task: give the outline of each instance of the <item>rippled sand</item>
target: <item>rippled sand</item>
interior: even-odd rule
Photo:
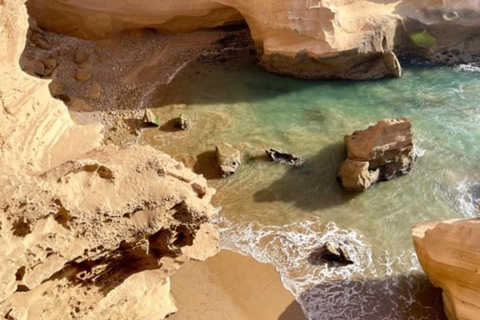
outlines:
[[[221,209],[217,222],[222,230],[222,247],[246,253],[260,261],[272,263],[281,274],[284,285],[294,294],[312,319],[443,319],[440,293],[431,287],[423,274],[416,258],[410,236],[410,226],[422,220],[477,216],[480,174],[480,104],[477,97],[480,84],[479,73],[468,68],[406,69],[403,79],[361,82],[327,81],[305,81],[271,75],[245,60],[221,65],[205,64],[189,67],[173,81],[167,91],[158,92],[155,106],[173,103],[186,103],[183,107],[158,108],[164,124],[160,129],[146,129],[139,140],[159,148],[206,176],[218,191],[214,201]],[[418,164],[409,175],[376,186],[367,192],[355,195],[345,193],[336,181],[335,172],[345,156],[342,136],[387,117],[410,117],[417,143]],[[309,263],[309,255],[325,241],[338,241],[348,247],[356,263],[352,266],[337,268]],[[242,150],[243,164],[236,175],[221,180],[215,165],[214,145],[222,140]],[[291,168],[266,162],[262,150],[267,147],[277,147],[309,158],[308,164],[301,168]],[[180,113],[192,119],[192,129],[184,132],[175,131],[167,120]]]

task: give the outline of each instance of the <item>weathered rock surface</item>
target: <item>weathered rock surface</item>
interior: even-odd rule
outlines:
[[[445,313],[450,320],[474,320],[479,318],[480,312],[480,222],[478,218],[466,220],[452,220],[440,222],[427,222],[417,224],[412,230],[412,235],[417,255],[423,268],[433,285],[442,289]]]
[[[268,149],[266,149],[265,152],[270,160],[277,163],[298,167],[303,165],[305,163],[305,159],[295,155],[277,150],[272,148]]]
[[[149,147],[133,147],[121,149],[111,146],[102,148],[102,126],[98,124],[78,125],[73,122],[66,106],[60,101],[52,98],[47,81],[29,76],[20,69],[20,57],[25,45],[28,20],[23,1],[5,0],[0,2],[0,147],[0,209],[0,245],[0,316],[7,319],[142,319],[163,318],[176,310],[169,292],[169,277],[185,259],[205,259],[218,251],[218,234],[208,221],[214,210],[209,201],[215,190],[207,187],[205,179],[196,175],[168,156]]]
[[[350,135],[345,136],[345,141],[347,149],[347,160],[343,162],[337,174],[342,181],[344,188],[351,191],[362,191],[367,189],[377,181],[382,181],[389,180],[397,176],[408,173],[411,169],[414,162],[413,137],[411,131],[411,124],[409,120],[405,118],[399,118],[397,119],[388,119],[380,120],[376,125],[372,126],[365,130],[356,131]]]
[[[224,142],[222,142],[216,146],[216,155],[218,164],[222,173],[222,177],[226,177],[235,173],[238,168],[241,164],[241,159],[240,150],[236,149],[229,144]]]
[[[338,0],[325,1],[301,0],[175,0],[131,2],[124,0],[117,1],[29,0],[29,10],[42,27],[61,33],[87,38],[97,38],[121,31],[147,27],[167,31],[184,32],[244,22],[248,24],[263,66],[270,71],[307,78],[373,79],[387,76],[396,77],[401,76],[401,68],[394,52],[419,56],[438,62],[464,62],[478,60],[480,53],[480,9],[476,1],[452,0],[448,1],[432,0],[423,1],[409,0],[390,1],[384,0],[377,1],[357,0],[352,1]]]
[[[337,175],[341,178],[343,187],[347,190],[352,191],[360,191],[365,190],[371,187],[374,183],[378,181],[379,177],[379,169],[373,170],[369,170],[369,161],[359,161],[347,159],[341,165]]]

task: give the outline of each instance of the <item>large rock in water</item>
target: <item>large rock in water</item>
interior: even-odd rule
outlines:
[[[400,65],[394,52],[414,55],[440,62],[467,62],[477,60],[480,52],[480,18],[478,2],[462,0],[443,1],[439,0],[400,0],[396,1],[342,0],[319,1],[307,0],[149,0],[138,1],[117,0],[29,0],[28,5],[29,11],[42,27],[60,33],[86,38],[96,38],[123,31],[139,28],[152,28],[172,32],[186,32],[244,22],[248,23],[262,66],[273,72],[308,78],[371,79],[385,77],[399,77],[401,73]]]
[[[235,173],[238,168],[241,164],[241,155],[239,150],[234,148],[229,143],[221,142],[216,147],[216,155],[217,161],[223,177],[227,177]]]
[[[409,172],[413,164],[414,160],[413,140],[411,130],[411,124],[409,120],[405,118],[400,118],[396,119],[388,119],[380,120],[376,125],[372,126],[365,130],[356,131],[350,135],[345,136],[345,141],[347,149],[347,159],[342,164],[337,175],[340,178],[345,189],[352,191],[362,191],[367,189],[377,181],[389,180],[397,176]]]
[[[478,218],[466,220],[454,220],[439,222],[427,222],[417,224],[412,230],[412,236],[417,255],[423,268],[433,285],[442,289],[445,312],[449,320],[476,320],[480,318],[480,221]]]
[[[210,203],[214,190],[208,187],[205,180],[165,154],[147,146],[138,146],[121,149],[112,146],[102,147],[102,126],[98,124],[79,125],[73,122],[66,106],[51,96],[47,81],[32,77],[22,71],[19,63],[24,47],[29,24],[24,2],[16,0],[2,0],[0,6],[0,247],[0,318],[14,320],[65,319],[162,319],[177,310],[170,293],[169,277],[187,259],[204,260],[218,251],[218,233],[208,220],[215,210]]]

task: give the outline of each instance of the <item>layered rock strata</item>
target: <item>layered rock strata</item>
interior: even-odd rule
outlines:
[[[440,222],[427,222],[417,224],[412,230],[413,240],[418,257],[423,268],[433,285],[442,289],[445,312],[449,320],[471,320],[478,319],[480,312],[480,276],[479,272],[480,260],[480,219],[452,220]]]
[[[96,38],[127,30],[142,28],[154,28],[169,32],[184,32],[246,22],[250,29],[262,66],[273,72],[308,78],[374,79],[389,76],[398,78],[401,74],[401,68],[394,52],[419,56],[434,61],[445,63],[476,61],[480,58],[480,7],[475,1],[452,0],[447,1],[439,0],[418,1],[410,0],[389,1],[343,0],[322,1],[312,0],[267,0],[263,1],[251,0],[209,0],[119,1],[29,0],[29,11],[42,27],[56,32],[86,38]]]
[[[397,176],[409,172],[414,162],[414,147],[410,121],[405,118],[399,118],[397,119],[388,119],[380,120],[376,125],[372,126],[365,130],[356,131],[350,135],[345,136],[345,140],[347,151],[347,158],[342,164],[337,175],[341,179],[344,189],[351,191],[362,191],[367,189],[378,181],[389,180]]]
[[[3,248],[0,253],[0,315],[6,319],[118,319],[163,318],[177,309],[169,292],[169,276],[187,259],[205,259],[218,251],[218,233],[208,222],[214,210],[210,203],[214,190],[207,187],[205,179],[196,175],[168,156],[150,147],[133,147],[122,149],[112,146],[102,146],[102,126],[98,124],[78,125],[72,121],[65,104],[51,97],[47,81],[29,76],[22,71],[19,63],[25,44],[28,25],[28,17],[22,0],[6,0],[0,2],[0,147],[0,209],[0,242]]]

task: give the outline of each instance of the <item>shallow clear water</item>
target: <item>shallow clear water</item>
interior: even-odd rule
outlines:
[[[415,255],[410,234],[411,227],[418,221],[476,216],[480,193],[480,146],[477,142],[480,137],[480,73],[474,68],[412,68],[405,70],[402,79],[361,82],[331,81],[306,81],[273,75],[250,63],[239,61],[226,64],[193,66],[187,69],[171,83],[167,97],[162,93],[160,100],[187,104],[186,108],[172,112],[164,108],[158,110],[164,119],[180,112],[193,119],[192,129],[185,132],[175,132],[166,127],[144,131],[141,140],[170,154],[206,176],[218,191],[214,201],[221,209],[217,221],[222,231],[222,246],[274,264],[279,272],[286,287],[294,293],[311,319],[444,319],[439,292],[431,287],[422,272]],[[335,177],[336,170],[345,157],[343,136],[388,117],[408,117],[412,121],[419,159],[411,173],[395,180],[377,185],[369,191],[359,194],[344,193]],[[310,264],[308,256],[326,240],[333,240],[347,245],[356,264],[338,268]],[[243,164],[235,175],[227,179],[219,179],[215,167],[214,145],[222,140],[242,149]],[[263,161],[261,149],[274,147],[308,157],[308,163],[300,168],[292,168]]]

